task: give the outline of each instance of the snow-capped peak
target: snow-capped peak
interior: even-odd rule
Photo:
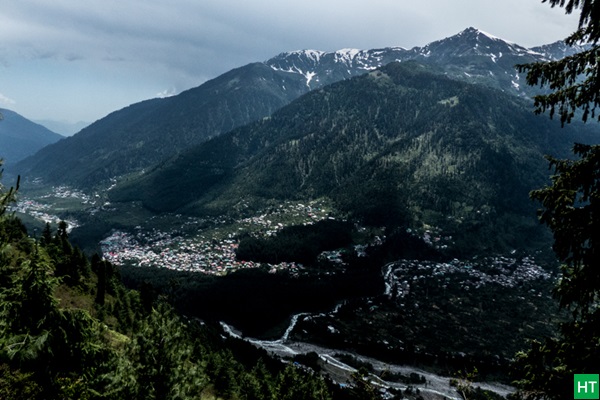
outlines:
[[[476,28],[470,27],[457,34],[431,43],[423,47],[415,47],[409,50],[399,47],[393,47],[365,50],[346,48],[331,52],[315,50],[300,50],[281,54],[264,62],[272,69],[302,77],[306,86],[311,90],[339,80],[349,78],[383,66],[392,62],[415,60],[419,62],[434,63],[442,66],[459,64],[466,71],[458,75],[459,79],[467,79],[471,81],[481,81],[488,85],[492,76],[503,77],[500,83],[493,83],[494,87],[517,92],[522,95],[522,85],[517,84],[518,76],[514,68],[515,64],[547,60],[553,58],[562,58],[570,52],[577,52],[580,48],[567,48],[564,43],[560,43],[529,49]]]
[[[353,48],[345,48],[336,51],[335,54],[339,56],[344,58],[348,58],[352,59],[353,58],[363,50],[361,50]]]
[[[482,35],[488,38],[489,39],[496,41],[501,41],[512,44],[514,42],[511,42],[493,35],[482,30],[473,27],[469,27],[463,31],[458,34],[457,36],[465,36],[465,35],[478,37],[478,36]]]
[[[306,58],[317,63],[319,62],[321,58],[325,53],[324,51],[310,49],[306,49],[304,50],[299,50],[293,51],[286,53],[281,54],[281,56],[286,56],[293,55]]]
[[[498,37],[473,27],[470,27],[455,35],[429,44],[422,48],[415,48],[422,56],[427,56],[431,53],[441,53],[454,56],[473,55],[490,57],[493,62],[495,62],[504,55],[510,54],[518,56],[529,55],[539,55],[533,51],[510,41]]]

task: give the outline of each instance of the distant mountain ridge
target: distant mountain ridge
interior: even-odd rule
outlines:
[[[7,109],[0,109],[0,113],[3,117],[0,121],[0,156],[6,163],[13,164],[33,154],[45,146],[58,141],[64,137],[38,124],[37,124],[15,112]]]
[[[269,115],[274,111],[307,91],[299,77],[277,73],[262,63],[254,63],[228,72],[195,88],[172,97],[143,101],[114,112],[85,128],[75,135],[55,145],[44,148],[41,152],[18,165],[18,172],[23,176],[40,177],[49,182],[59,182],[82,187],[90,187],[116,176],[150,167],[183,150],[234,128]]]
[[[197,87],[170,98],[148,100],[114,112],[94,123],[75,135],[48,147],[18,165],[17,172],[26,177],[40,177],[51,183],[65,183],[81,187],[90,187],[106,181],[110,178],[149,168],[183,151],[230,130],[265,117],[304,94],[332,83],[368,72],[394,61],[414,60],[436,66],[440,71],[455,79],[487,85],[518,96],[530,96],[535,90],[524,85],[514,68],[514,64],[545,60],[565,54],[566,50],[557,45],[550,45],[535,51],[497,38],[473,28],[468,28],[457,35],[409,50],[396,47],[371,50],[344,49],[331,53],[312,50],[283,53],[264,62],[250,64],[230,71]]]
[[[71,136],[91,124],[88,122],[80,121],[76,123],[72,123],[65,121],[50,120],[35,120],[34,122],[46,127],[52,131],[60,134],[64,136]]]
[[[545,45],[534,47],[530,49],[533,51],[542,54],[546,60],[551,61],[559,60],[565,57],[573,55],[588,49],[590,47],[589,45],[581,46],[579,45],[569,46],[563,41],[558,41],[553,43]]]
[[[304,77],[308,86],[313,89],[331,83],[332,79],[337,81],[370,71],[392,62],[399,62],[413,60],[423,63],[436,65],[449,76],[474,83],[481,83],[516,95],[530,95],[537,89],[518,84],[520,77],[514,68],[515,64],[542,61],[556,60],[583,50],[580,46],[569,47],[562,41],[529,49],[471,27],[453,36],[430,43],[425,46],[408,49],[397,47],[367,50],[351,49],[344,49],[329,53],[316,50],[306,50],[283,53],[264,62],[276,70],[298,74]]]

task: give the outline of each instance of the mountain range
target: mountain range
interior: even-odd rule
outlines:
[[[34,154],[43,147],[56,142],[64,137],[44,127],[29,120],[15,112],[5,109],[0,109],[0,116],[2,116],[2,120],[0,124],[0,158],[8,163],[13,164],[25,158]]]
[[[479,83],[521,96],[530,96],[535,90],[524,85],[521,77],[514,68],[515,64],[561,58],[568,51],[578,51],[559,42],[551,45],[530,49],[496,38],[472,27],[454,36],[409,50],[395,47],[371,50],[346,49],[328,53],[314,50],[306,50],[283,53],[263,63],[253,63],[230,71],[197,87],[170,98],[148,100],[117,111],[94,123],[72,137],[45,148],[34,156],[20,163],[15,172],[27,177],[40,177],[50,183],[64,183],[88,188],[102,183],[113,177],[149,168],[183,151],[230,130],[265,117],[304,94],[332,83],[368,72],[394,61],[414,60],[435,66],[447,76],[473,83]]]
[[[234,214],[241,210],[258,210],[270,201],[330,199],[337,210],[351,218],[369,225],[425,229],[436,233],[452,247],[466,254],[548,246],[547,234],[535,220],[535,205],[528,198],[529,191],[547,184],[549,172],[543,154],[567,157],[573,142],[597,143],[597,125],[574,124],[561,129],[559,123],[534,115],[530,97],[536,90],[521,84],[524,80],[515,70],[515,64],[554,60],[579,50],[560,43],[529,49],[471,28],[454,36],[414,49],[391,48],[363,51],[347,49],[329,53],[307,50],[281,54],[265,62],[242,66],[174,97],[144,101],[115,112],[70,137],[47,147],[16,165],[16,172],[25,177],[83,188],[106,187],[104,182],[116,176],[118,184],[107,193],[112,203],[141,204],[153,213]]]
[[[411,61],[390,64],[366,74],[315,90],[277,111],[272,116],[216,137],[110,190],[111,201],[141,201],[145,207],[156,212],[181,212],[194,214],[225,213],[242,208],[259,207],[268,200],[303,200],[327,197],[354,219],[372,225],[436,227],[462,249],[500,251],[534,244],[542,235],[535,218],[535,205],[528,200],[528,192],[548,182],[548,168],[543,154],[566,156],[573,141],[591,142],[597,129],[579,124],[561,129],[559,124],[532,113],[527,100],[481,85],[473,85],[450,78],[433,67]]]

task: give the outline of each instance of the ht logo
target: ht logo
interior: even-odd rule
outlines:
[[[574,374],[574,399],[600,399],[599,376],[598,374]]]

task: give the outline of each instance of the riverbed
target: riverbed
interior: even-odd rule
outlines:
[[[418,388],[423,398],[432,400],[443,399],[462,400],[461,396],[450,384],[451,377],[444,377],[412,366],[391,364],[372,358],[363,356],[355,353],[333,349],[305,342],[295,341],[289,339],[291,333],[299,321],[305,318],[311,318],[322,314],[314,315],[307,313],[299,313],[292,316],[290,323],[281,338],[274,340],[263,340],[247,337],[233,327],[221,321],[222,329],[229,335],[246,341],[267,351],[271,354],[286,359],[296,355],[314,353],[318,354],[321,367],[334,381],[340,384],[350,384],[351,376],[357,369],[337,359],[340,354],[352,356],[360,362],[372,364],[374,371],[369,376],[370,383],[379,388],[384,394],[391,388],[403,390],[407,389],[409,385],[400,383],[387,381],[383,378],[387,374],[400,374],[407,376],[413,373],[425,377],[425,384],[410,384],[413,389]],[[490,382],[477,382],[472,386],[495,392],[504,397],[514,392],[515,388],[498,383]],[[339,305],[331,313],[337,312]]]

